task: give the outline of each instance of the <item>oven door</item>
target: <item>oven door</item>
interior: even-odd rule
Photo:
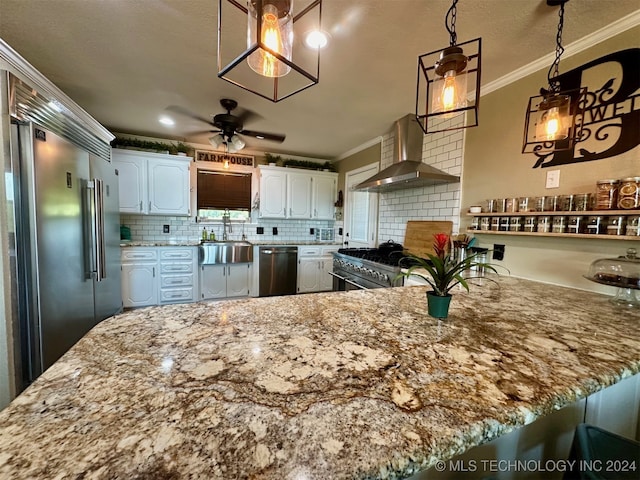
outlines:
[[[368,290],[366,289],[384,288],[384,286],[360,277],[355,276],[343,270],[335,270],[329,273],[333,278],[333,291]]]

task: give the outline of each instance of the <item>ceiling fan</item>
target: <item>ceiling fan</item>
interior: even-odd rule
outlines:
[[[221,99],[220,104],[227,112],[212,116],[212,120],[198,115],[188,110],[178,106],[171,106],[167,109],[169,110],[209,124],[218,130],[205,130],[204,132],[217,134],[209,138],[209,142],[217,148],[224,144],[226,149],[230,154],[238,151],[245,147],[245,142],[241,139],[239,135],[248,136],[263,140],[278,142],[280,143],[284,141],[286,137],[284,134],[277,134],[244,129],[244,123],[254,118],[259,117],[259,115],[249,110],[244,110],[238,115],[234,115],[230,112],[235,109],[238,105],[236,101],[231,99]]]

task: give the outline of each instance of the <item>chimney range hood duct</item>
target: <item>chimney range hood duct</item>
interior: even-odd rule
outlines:
[[[413,114],[409,114],[396,121],[394,125],[395,133],[393,164],[354,187],[354,190],[376,192],[382,192],[447,183],[459,182],[459,177],[444,172],[422,162],[423,132]]]

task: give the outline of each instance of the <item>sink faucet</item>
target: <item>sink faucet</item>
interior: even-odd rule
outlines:
[[[229,210],[225,208],[225,211],[222,217],[223,223],[223,241],[227,241],[228,239],[228,234],[233,233],[232,232],[232,228]],[[228,226],[228,232],[227,234],[227,228]]]

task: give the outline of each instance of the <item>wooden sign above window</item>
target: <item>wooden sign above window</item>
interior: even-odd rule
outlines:
[[[196,150],[195,153],[195,161],[211,162],[218,163],[223,167],[227,161],[228,163],[228,167],[236,166],[255,166],[254,156],[231,154],[220,152]]]

